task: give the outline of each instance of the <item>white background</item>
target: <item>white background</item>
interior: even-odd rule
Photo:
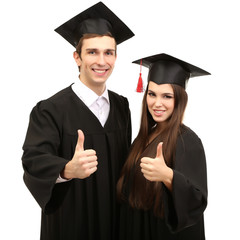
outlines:
[[[166,53],[196,65],[212,73],[211,76],[195,78],[190,80],[187,89],[189,96],[189,102],[185,117],[185,123],[193,129],[203,141],[207,157],[208,171],[209,201],[205,215],[206,239],[240,239],[239,226],[239,163],[239,112],[239,67],[240,45],[239,27],[240,19],[238,1],[230,0],[169,0],[147,1],[137,0],[127,1],[123,0],[115,1],[105,0],[104,3],[113,11],[132,29],[136,36],[118,46],[118,57],[114,72],[108,81],[109,88],[129,98],[132,115],[133,133],[135,138],[139,124],[142,94],[135,93],[139,71],[139,66],[130,63],[134,60],[159,53]],[[97,2],[92,0],[81,1],[77,0],[44,0],[40,1],[20,0],[8,0],[0,3],[0,56],[1,60],[0,71],[1,82],[0,101],[1,181],[0,214],[1,222],[0,239],[21,239],[30,240],[39,239],[40,225],[40,209],[35,201],[25,186],[22,179],[23,172],[21,164],[22,146],[25,137],[30,111],[37,102],[50,96],[73,83],[78,75],[78,70],[72,57],[73,47],[69,44],[53,30],[64,22]],[[143,69],[143,77],[146,86],[147,69]]]

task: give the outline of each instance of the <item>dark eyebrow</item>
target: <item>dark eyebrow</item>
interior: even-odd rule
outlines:
[[[106,51],[111,51],[115,52],[117,50],[113,49],[106,49]]]
[[[166,92],[167,93],[161,93],[164,95],[170,95],[174,96],[174,93],[170,93]],[[156,94],[153,90],[149,89],[148,88],[148,92],[150,92]]]
[[[99,49],[93,48],[87,48],[86,51],[97,51]]]
[[[147,90],[153,93],[155,92],[150,89]]]
[[[86,51],[97,51],[100,49],[94,48],[87,48]],[[103,51],[110,51],[114,52],[117,50],[113,49],[106,49]]]

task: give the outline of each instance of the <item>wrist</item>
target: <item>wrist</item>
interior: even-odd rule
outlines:
[[[172,189],[173,171],[171,168],[167,167],[165,173],[165,177],[163,182],[166,187],[171,191]]]
[[[60,172],[60,177],[64,179],[69,180],[73,178],[72,174],[71,173],[71,169],[70,164],[72,163],[68,162],[65,166],[61,173]]]

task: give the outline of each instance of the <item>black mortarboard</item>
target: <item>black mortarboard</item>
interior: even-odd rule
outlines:
[[[74,17],[54,30],[58,33],[72,45],[76,47],[81,37],[86,33],[93,33],[102,35],[110,32],[115,39],[118,44],[134,36],[133,32],[108,8],[101,2],[98,3],[87,9]]]
[[[163,83],[175,84],[179,85],[184,88],[185,88],[186,82],[189,78],[206,75],[210,75],[210,73],[206,71],[188,63],[176,58],[166,54],[159,54],[155,55],[140,59],[133,62],[134,63],[142,65],[149,68],[148,79],[148,81],[152,81],[158,84],[165,84]],[[139,90],[138,88],[137,91]]]

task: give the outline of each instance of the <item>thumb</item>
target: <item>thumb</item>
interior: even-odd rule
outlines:
[[[78,130],[78,138],[76,146],[76,150],[79,151],[84,151],[84,132],[83,134],[82,130]]]
[[[157,158],[158,158],[162,156],[163,155],[162,152],[162,148],[163,142],[160,142],[157,147],[156,159]]]

